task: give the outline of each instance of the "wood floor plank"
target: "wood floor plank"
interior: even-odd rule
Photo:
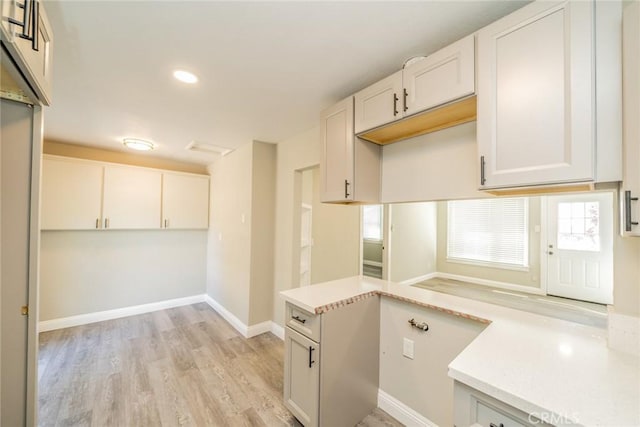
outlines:
[[[194,426],[198,427],[221,426],[244,427],[301,426],[283,404],[283,371],[284,345],[280,339],[269,333],[246,339],[204,302],[192,305],[44,333],[40,337],[39,368],[39,426],[129,426],[153,427]],[[364,427],[397,427],[402,425],[377,409],[357,426]]]

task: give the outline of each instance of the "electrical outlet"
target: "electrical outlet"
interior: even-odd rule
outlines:
[[[403,343],[403,356],[404,356],[410,359],[414,359],[414,341],[407,338],[404,338]]]

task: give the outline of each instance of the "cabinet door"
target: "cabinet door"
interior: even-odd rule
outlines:
[[[305,427],[318,426],[319,395],[320,353],[320,345],[293,330],[287,326],[285,330],[285,357],[284,366],[285,372],[284,395],[285,405]]]
[[[103,224],[105,228],[114,229],[156,229],[161,227],[161,173],[157,171],[126,167],[106,166],[104,175],[103,218]]]
[[[354,179],[354,137],[353,118],[354,110],[353,97],[349,97],[321,113],[321,139],[322,143],[321,154],[321,202],[341,202],[354,200],[352,188]]]
[[[535,2],[478,31],[478,110],[477,131],[481,187],[487,188],[588,181],[594,180],[594,106],[593,2]]]
[[[36,8],[38,19],[35,28],[30,29],[30,33],[37,35],[37,43],[14,35],[22,32],[22,27],[10,23],[4,18],[8,16],[19,21],[23,20],[23,9],[16,7],[16,0],[2,0],[2,21],[3,31],[10,42],[7,46],[11,55],[35,92],[44,105],[50,105],[52,76],[51,71],[52,67],[53,35],[42,1],[28,1],[30,7]]]
[[[475,89],[475,51],[474,36],[471,35],[407,67],[403,71],[403,84],[406,91],[406,98],[404,112],[405,117],[474,93]]]
[[[355,134],[359,133],[393,121],[403,116],[402,105],[402,71],[398,71],[392,75],[362,90],[354,95],[355,103]]]
[[[100,228],[102,196],[103,166],[97,163],[74,160],[51,158],[44,158],[42,174],[42,192],[41,229],[46,230],[87,230]]]
[[[201,176],[165,173],[164,172],[162,180],[162,212],[163,220],[162,225],[165,228],[176,229],[204,229],[208,228],[209,199],[209,178],[205,176]]]
[[[629,236],[640,236],[640,201],[632,199],[640,198],[640,77],[640,27],[640,2],[634,2],[625,8],[623,22],[623,94],[623,111],[624,173],[621,197],[622,203],[622,233]]]

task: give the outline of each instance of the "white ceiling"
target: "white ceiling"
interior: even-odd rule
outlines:
[[[431,53],[526,4],[522,1],[322,2],[104,1],[70,1],[48,0],[45,5],[54,33],[53,105],[45,112],[45,138],[72,143],[122,150],[122,137],[138,137],[154,141],[158,147],[152,155],[205,164],[213,160],[211,155],[188,152],[184,146],[193,141],[234,148],[253,140],[277,142],[315,126],[322,109],[399,69],[407,58]],[[172,78],[172,71],[178,67],[198,74],[200,81],[191,87]]]

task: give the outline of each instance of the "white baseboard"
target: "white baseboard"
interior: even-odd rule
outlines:
[[[488,286],[504,289],[518,291],[538,295],[545,295],[545,292],[540,288],[513,284],[509,283],[490,280],[454,274],[437,272],[434,277],[448,279],[457,280],[479,285]]]
[[[71,327],[136,315],[175,307],[193,304],[205,301],[205,295],[195,295],[193,296],[180,298],[127,307],[97,312],[78,315],[68,317],[49,320],[39,322],[37,331],[42,332]]]
[[[271,322],[271,333],[282,340],[284,340],[284,328],[276,323],[277,322]]]
[[[378,407],[390,415],[401,423],[408,427],[438,427],[436,424],[387,393],[380,389],[378,391]]]
[[[209,305],[239,332],[244,338],[249,338],[268,332],[273,332],[275,323],[271,321],[265,321],[254,325],[248,326],[245,324],[232,313],[219,303],[208,295],[205,295],[204,300]],[[284,339],[284,330],[281,335],[273,334],[279,337],[279,338]]]
[[[440,273],[435,272],[424,275],[416,277],[399,282],[398,283],[402,285],[411,285],[422,282],[423,281],[431,279],[439,276]]]
[[[615,313],[610,306],[608,316],[608,346],[612,349],[640,356],[640,318],[632,316]]]

